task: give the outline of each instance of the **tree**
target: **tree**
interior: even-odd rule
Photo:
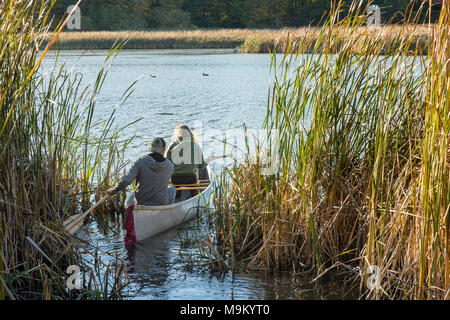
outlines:
[[[82,30],[116,30],[162,28],[188,28],[192,27],[209,28],[266,28],[295,27],[307,25],[317,25],[330,11],[330,5],[333,0],[90,0],[81,2],[82,24]],[[404,18],[403,14],[411,2],[416,13],[424,2],[421,22],[428,21],[428,0],[365,0],[366,4],[371,3],[379,5],[382,11],[382,19],[385,24],[390,21],[399,22]],[[55,3],[53,11],[55,22],[59,22],[65,15],[67,7],[74,4],[77,0],[60,0]],[[434,0],[431,13],[434,20],[438,17],[441,4]],[[344,2],[344,11],[348,10],[352,1],[348,0]]]

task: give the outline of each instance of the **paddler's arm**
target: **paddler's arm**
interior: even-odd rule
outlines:
[[[108,195],[113,195],[124,189],[129,185],[135,180],[136,180],[139,170],[139,160],[132,165],[132,166],[126,175],[123,176],[117,185],[113,188],[107,191]]]

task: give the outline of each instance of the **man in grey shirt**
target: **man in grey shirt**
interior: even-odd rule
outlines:
[[[174,167],[172,163],[163,156],[166,146],[164,139],[160,138],[156,138],[152,140],[150,147],[150,153],[139,158],[132,166],[126,175],[124,175],[116,187],[107,191],[108,194],[112,195],[124,189],[136,179],[137,184],[135,193],[136,205],[153,206],[166,205],[174,202],[176,193],[175,187],[169,185],[170,180],[173,173]]]

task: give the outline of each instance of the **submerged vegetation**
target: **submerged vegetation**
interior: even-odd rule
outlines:
[[[87,245],[63,232],[62,221],[70,215],[82,212],[107,189],[123,166],[123,149],[129,141],[119,143],[118,136],[119,128],[114,125],[114,112],[107,121],[92,122],[96,100],[107,72],[108,61],[119,51],[119,46],[111,51],[94,84],[88,87],[82,87],[82,75],[66,73],[63,67],[49,74],[42,74],[40,64],[47,51],[39,52],[43,34],[48,34],[48,13],[53,1],[23,1],[11,0],[0,3],[0,198],[0,299],[56,299],[79,298],[119,298],[124,285],[121,280],[126,273],[120,263],[104,264]],[[68,290],[69,266],[78,266],[84,274],[79,290]],[[96,262],[93,269],[86,265],[81,253],[91,255]],[[115,211],[118,203],[111,201],[101,209],[104,213]]]
[[[242,263],[250,267],[264,267],[273,269],[310,272],[316,280],[328,275],[336,275],[359,290],[359,297],[367,299],[450,299],[450,254],[449,250],[450,216],[450,67],[450,2],[445,0],[438,25],[430,25],[430,36],[427,40],[427,57],[413,46],[413,36],[406,25],[394,36],[387,52],[382,37],[366,37],[358,31],[365,18],[361,13],[366,11],[361,2],[355,0],[348,18],[337,21],[339,6],[331,14],[326,25],[320,30],[311,52],[312,38],[294,44],[291,37],[282,60],[272,54],[272,68],[275,79],[267,109],[265,125],[268,136],[279,136],[279,145],[271,145],[270,154],[279,158],[279,171],[274,175],[265,175],[262,161],[237,164],[224,171],[215,195],[216,214],[211,216],[214,225],[210,245],[213,263],[224,269],[228,263]]]

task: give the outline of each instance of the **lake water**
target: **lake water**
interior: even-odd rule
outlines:
[[[121,134],[126,138],[136,135],[125,157],[130,161],[147,152],[149,141],[156,136],[164,137],[170,142],[174,127],[181,123],[202,129],[208,138],[203,137],[202,142],[205,156],[232,152],[236,155],[236,149],[221,142],[233,128],[238,135],[243,125],[255,130],[261,128],[266,113],[268,92],[272,77],[270,73],[270,56],[265,54],[229,54],[207,51],[122,51],[113,61],[97,103],[95,119],[103,119],[109,116],[113,108],[117,107],[116,123],[123,125],[141,118],[143,119],[124,130]],[[82,229],[78,235],[100,250],[100,255],[105,262],[111,261],[116,255],[125,261],[131,282],[127,294],[129,299],[282,299],[323,298],[321,289],[304,284],[302,279],[294,278],[287,273],[274,275],[269,272],[257,271],[217,273],[197,259],[198,245],[188,240],[202,236],[202,223],[195,220],[177,230],[172,230],[150,238],[130,250],[125,247],[123,241],[125,235],[121,218],[111,219],[96,218]],[[67,70],[83,73],[85,83],[93,82],[105,59],[106,51],[63,51],[59,57],[59,63],[65,62]],[[133,93],[124,105],[118,105],[122,95],[135,80],[138,80]],[[50,72],[56,53],[51,52],[46,58],[43,71]],[[232,160],[217,160],[214,166],[217,171]]]
[[[137,136],[127,151],[127,157],[134,159],[147,151],[150,140],[157,135],[170,141],[176,125],[183,123],[193,127],[201,127],[203,148],[205,156],[223,153],[223,144],[219,141],[224,139],[227,133],[242,129],[243,124],[252,129],[258,130],[262,125],[266,112],[268,91],[270,83],[270,55],[224,54],[207,51],[190,50],[185,53],[176,49],[175,51],[123,51],[113,60],[108,70],[108,75],[98,98],[95,117],[99,119],[108,117],[116,106],[116,123],[123,125],[142,119],[124,131],[125,136]],[[65,51],[60,54],[59,61],[65,63],[67,71],[83,73],[84,83],[93,83],[106,57],[106,51]],[[123,94],[136,79],[133,95],[122,105],[118,105]],[[44,73],[50,70],[55,53],[51,51],[45,60]],[[233,152],[231,144],[225,152]]]

